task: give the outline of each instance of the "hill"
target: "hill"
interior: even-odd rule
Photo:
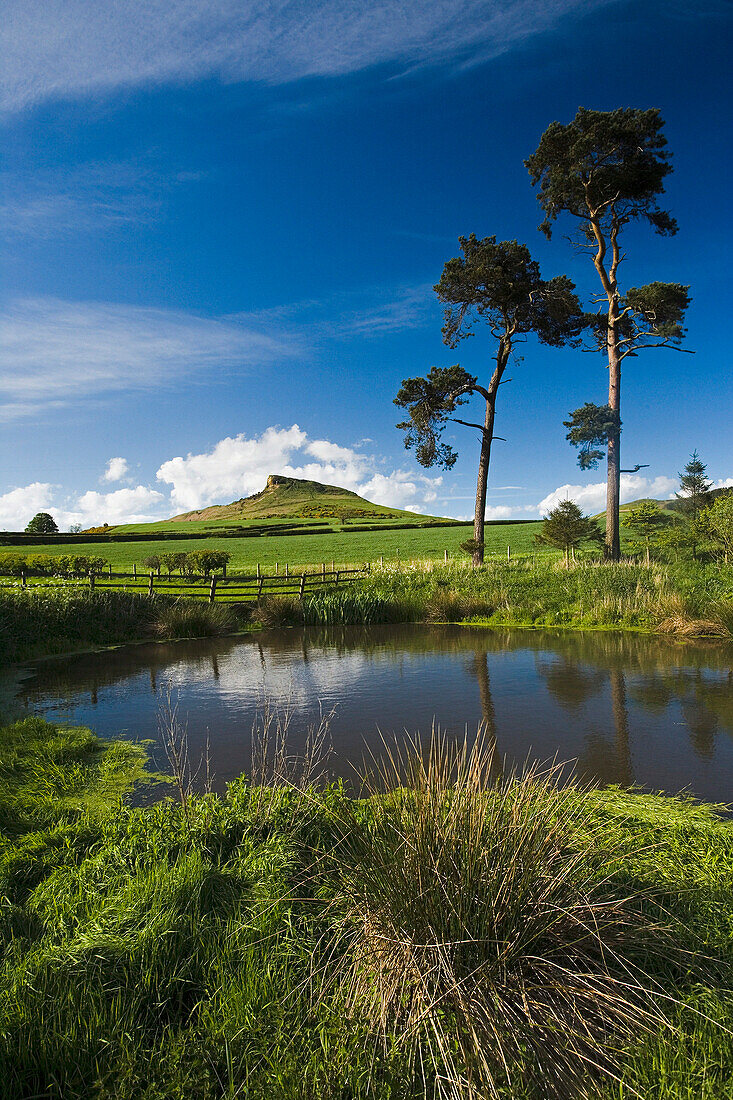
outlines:
[[[622,515],[644,504],[652,504],[658,507],[660,511],[678,515],[684,512],[684,503],[676,496],[668,499],[642,498],[622,504],[619,510]],[[728,495],[733,491],[729,488],[717,488],[710,491],[708,495],[708,500],[711,504],[720,497]],[[598,520],[605,520],[605,509],[591,518]]]
[[[313,481],[271,474],[264,489],[253,495],[225,505],[212,506],[174,516],[165,522],[171,523],[211,521],[224,521],[246,523],[254,520],[273,519],[384,519],[417,522],[434,517],[375,504],[353,492],[340,487]]]

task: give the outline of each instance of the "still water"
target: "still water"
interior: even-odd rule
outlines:
[[[684,790],[708,800],[733,802],[733,646],[720,644],[683,644],[643,635],[471,629],[459,627],[387,626],[312,633],[292,630],[247,637],[137,646],[27,665],[15,687],[15,706],[57,720],[89,726],[101,736],[159,740],[159,714],[170,692],[187,727],[191,759],[199,760],[208,736],[215,789],[251,767],[251,731],[266,698],[279,705],[289,699],[293,715],[290,733],[294,752],[303,747],[309,726],[318,721],[319,712],[336,710],[330,726],[331,772],[350,780],[366,755],[404,732],[428,734],[434,723],[453,736],[473,735],[482,721],[500,756],[514,763],[531,758],[573,760],[582,777],[674,793]],[[165,756],[159,745],[153,748],[154,763],[165,768]]]

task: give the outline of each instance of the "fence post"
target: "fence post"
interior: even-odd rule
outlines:
[[[93,592],[95,588],[95,576],[92,570],[89,573],[89,581],[90,591]]]
[[[109,569],[109,573],[110,579],[112,576],[112,566],[110,562]]]
[[[285,564],[285,577],[287,578],[289,575],[289,566],[287,562]]]
[[[326,564],[325,562],[326,561],[322,562],[322,575],[325,579],[326,568]]]
[[[209,603],[214,603],[215,599],[217,579],[215,574],[212,574],[210,587],[209,598]]]
[[[275,565],[275,574],[278,575],[279,571],[279,564],[276,560]]]
[[[331,572],[334,572],[335,566],[334,560],[332,560],[331,563]]]
[[[384,560],[383,555],[380,555],[380,568],[384,567],[383,566],[383,562]]]
[[[151,569],[149,576],[148,587],[148,596],[152,596],[154,589],[154,574]]]
[[[335,578],[335,584],[338,585],[340,577],[340,571],[336,571]]]
[[[301,576],[299,598],[301,599],[303,598],[305,590],[306,576],[304,572]]]
[[[257,562],[256,569],[256,575],[258,579],[259,580],[261,573],[260,568],[260,564],[261,563]]]
[[[257,593],[258,599],[258,601],[260,597],[262,592],[264,578],[260,576],[258,583],[258,589]]]
[[[507,561],[510,562],[511,560],[511,549],[510,545],[507,545]]]
[[[133,563],[133,577],[137,578],[135,577],[137,576],[136,569],[136,563]]]
[[[26,575],[24,570],[21,570],[21,584],[22,588],[26,588]]]
[[[447,547],[444,551],[444,562],[447,563],[448,559],[448,554]]]

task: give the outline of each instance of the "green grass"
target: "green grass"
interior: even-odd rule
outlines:
[[[442,559],[446,550],[450,557],[465,558],[458,545],[470,535],[470,527],[423,528],[371,531],[349,531],[348,525],[344,530],[336,529],[325,535],[262,536],[255,538],[212,538],[205,541],[194,540],[91,544],[75,543],[74,552],[79,554],[100,555],[109,560],[114,569],[131,569],[133,562],[139,565],[146,556],[174,551],[187,553],[203,548],[229,552],[232,556],[228,572],[253,572],[258,562],[265,571],[272,572],[277,561],[282,571],[286,562],[294,569],[334,561],[340,564],[360,564],[367,561],[376,562],[382,555],[388,560],[418,558]],[[489,525],[486,530],[487,552],[506,554],[507,544],[516,554],[533,552],[533,536],[541,524]],[[68,547],[39,544],[31,549],[36,553],[57,556],[68,551]]]
[[[134,810],[120,801],[139,773],[139,756],[121,759],[84,731],[63,731],[35,719],[0,732],[0,1098],[118,1099],[417,1100],[449,1095],[522,1100],[591,1095],[601,1100],[727,1099],[733,1067],[733,823],[692,802],[616,791],[555,790],[538,776],[494,789],[484,768],[424,776],[400,769],[401,791],[350,803],[339,788],[259,790],[238,779],[225,795],[194,798],[186,818],[173,800]],[[556,963],[570,968],[548,998],[537,978]],[[591,1039],[607,1073],[582,1072]],[[583,1003],[589,1032],[577,1033],[575,1012]],[[613,987],[618,967],[623,975],[636,989]],[[636,1005],[636,1017],[625,1023],[623,1000]],[[489,1017],[490,1042],[475,1043]],[[404,1014],[411,1005],[418,1014],[406,1031]],[[464,1087],[469,1073],[478,1093]]]
[[[0,589],[0,664],[72,651],[146,639],[211,636],[244,628],[247,622],[236,610],[193,600],[177,600],[168,596],[155,596],[152,600],[145,595],[111,591],[93,592],[71,585],[54,588],[19,590]]]

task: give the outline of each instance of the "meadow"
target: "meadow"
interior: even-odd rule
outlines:
[[[732,944],[733,824],[710,806],[619,791],[556,787],[551,775],[498,776],[496,762],[480,748],[448,756],[440,744],[387,761],[369,797],[351,802],[338,786],[314,784],[308,769],[235,780],[225,795],[170,797],[149,806],[131,807],[125,797],[141,779],[142,747],[97,742],[87,730],[61,730],[35,717],[0,730],[0,910],[4,947],[0,967],[0,1096],[5,1100],[100,1100],[112,1097],[283,1100],[567,1099],[721,1100],[728,1096],[733,1052]]]
[[[197,539],[169,542],[153,539],[143,542],[74,543],[73,554],[105,557],[115,569],[130,570],[134,562],[140,567],[144,557],[171,552],[189,553],[203,548],[231,553],[230,572],[253,572],[259,562],[263,571],[274,571],[276,562],[281,570],[287,562],[293,570],[332,561],[341,564],[358,564],[378,561],[382,556],[388,560],[420,558],[442,559],[447,551],[449,557],[465,558],[459,544],[471,536],[472,526],[468,525],[457,527],[418,527],[361,531],[337,527],[328,530],[326,534],[267,535],[252,538],[218,537],[214,535],[203,542]],[[534,550],[533,536],[542,528],[538,523],[486,525],[486,553],[506,553],[509,544],[513,553],[528,553]],[[8,551],[31,549],[33,553],[56,556],[71,552],[67,545],[46,543],[27,548],[7,547]]]

